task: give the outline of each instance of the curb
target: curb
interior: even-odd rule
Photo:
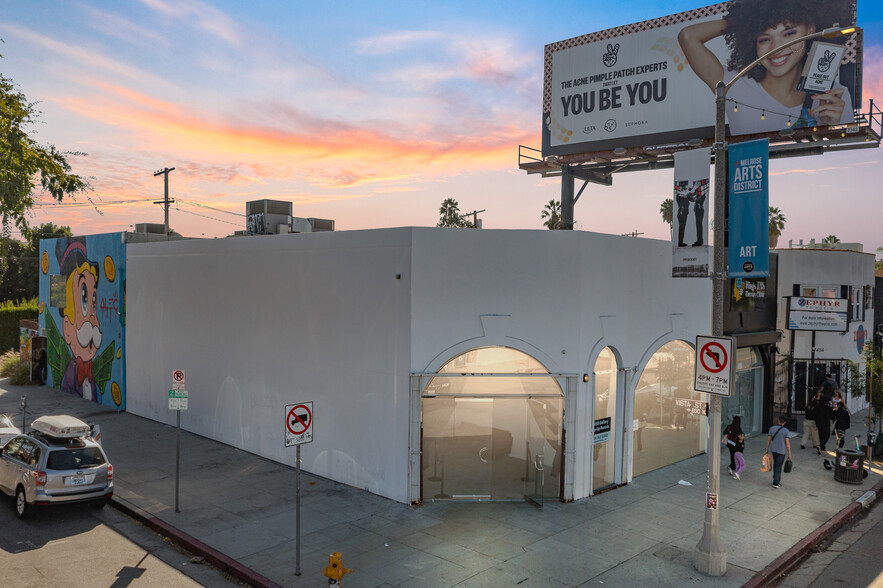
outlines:
[[[825,523],[773,561],[750,580],[741,588],[762,588],[797,564],[809,551],[838,530],[866,508],[873,504],[883,491],[883,481],[879,481],[871,490],[873,497],[869,497],[867,492],[860,501],[856,500],[836,514]]]
[[[125,504],[115,498],[111,498],[108,504],[119,511],[140,522],[152,530],[171,539],[185,550],[196,556],[202,556],[210,564],[221,571],[230,575],[254,588],[281,588],[281,586],[235,560],[171,525],[155,516],[149,516],[144,513]]]

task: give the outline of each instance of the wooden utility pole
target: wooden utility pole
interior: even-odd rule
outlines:
[[[164,201],[155,201],[154,203],[164,205],[164,233],[167,237],[169,233],[169,204],[175,201],[169,199],[169,173],[175,169],[174,167],[170,168],[167,167],[162,170],[157,171],[154,173],[154,177],[161,175],[164,175]]]

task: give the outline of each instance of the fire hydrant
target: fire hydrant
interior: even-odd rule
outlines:
[[[339,552],[332,552],[329,556],[329,565],[324,568],[323,573],[328,579],[328,585],[340,585],[343,576],[352,572],[354,570],[345,568],[342,563],[342,554]]]

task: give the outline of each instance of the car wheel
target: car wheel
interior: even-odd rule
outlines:
[[[16,491],[15,500],[15,507],[17,516],[21,519],[30,517],[32,512],[32,507],[27,502],[25,491],[23,487],[19,486]]]

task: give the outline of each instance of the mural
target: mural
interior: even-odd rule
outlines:
[[[48,380],[54,387],[98,403],[125,409],[124,343],[125,249],[121,233],[41,240],[40,309],[40,326],[48,340]]]

